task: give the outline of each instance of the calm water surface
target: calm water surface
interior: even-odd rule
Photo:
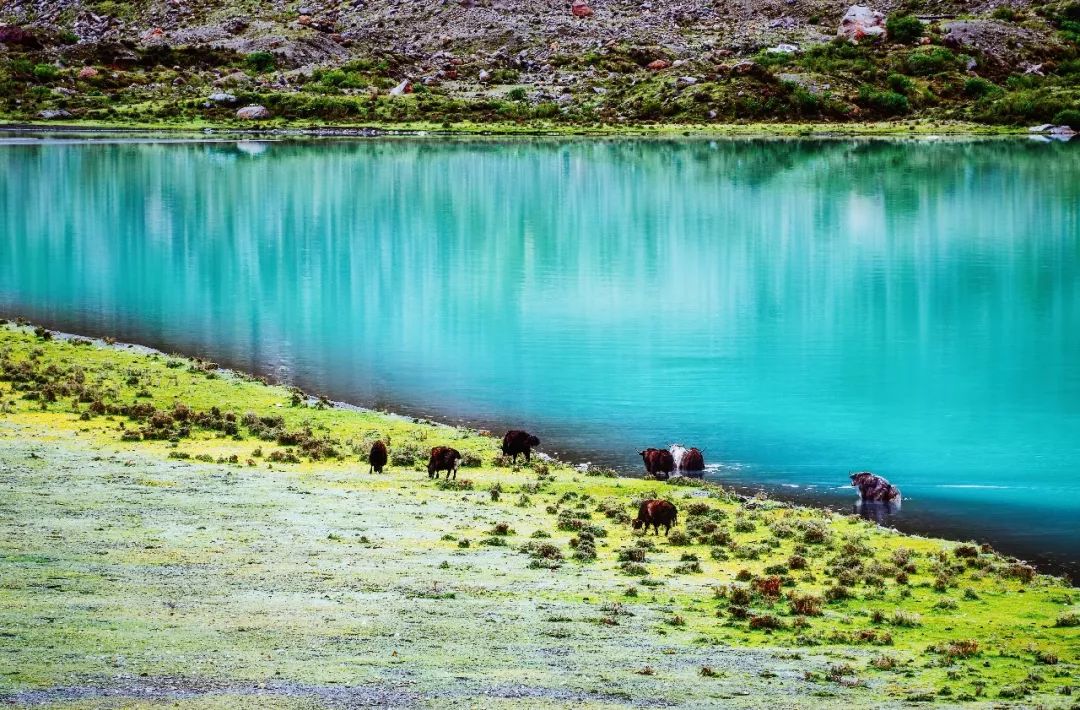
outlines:
[[[112,335],[269,374],[339,399],[479,425],[522,424],[540,435],[549,450],[628,469],[639,467],[637,449],[679,442],[703,448],[719,479],[847,505],[854,494],[844,486],[849,470],[875,469],[903,488],[906,502],[894,525],[981,539],[1067,570],[1080,556],[1080,145],[1026,141],[742,140],[729,141],[392,139],[362,142],[73,142],[31,139],[0,146],[0,310],[75,332]]]

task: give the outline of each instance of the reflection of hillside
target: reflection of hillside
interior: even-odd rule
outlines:
[[[594,408],[631,426],[643,416],[632,401],[653,401],[651,416],[698,425],[704,433],[743,426],[786,436],[886,443],[934,436],[918,427],[936,412],[990,412],[965,433],[1009,438],[1008,407],[1050,401],[1079,417],[1080,382],[1062,377],[1080,342],[1080,149],[1018,141],[919,143],[867,140],[793,141],[536,141],[412,140],[270,145],[264,152],[222,144],[19,147],[0,150],[0,226],[7,237],[0,261],[0,302],[46,319],[76,313],[102,331],[149,337],[253,367],[284,366],[348,397],[431,392],[443,402],[464,397],[486,412]],[[875,417],[898,428],[887,433],[865,429]],[[1051,425],[1040,435],[1049,447],[1062,428]],[[801,420],[775,416],[785,408],[804,413]],[[605,379],[596,377],[596,363],[611,363]]]

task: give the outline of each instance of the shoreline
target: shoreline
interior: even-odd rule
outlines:
[[[205,132],[211,134],[274,135],[320,137],[468,136],[593,137],[760,136],[793,137],[890,137],[913,136],[1000,137],[1033,136],[1026,127],[924,119],[892,121],[837,123],[816,122],[798,123],[780,123],[764,122],[701,124],[640,124],[584,126],[550,123],[480,123],[464,122],[447,127],[440,123],[407,123],[315,124],[308,122],[269,121],[261,124],[246,124],[203,122],[193,123],[123,123],[113,124],[85,121],[59,123],[47,121],[20,121],[0,124],[0,131],[36,133],[56,133],[80,131],[97,133],[120,132]]]
[[[913,519],[869,509],[859,510],[854,489],[846,503],[837,495],[829,496],[824,490],[848,490],[840,485],[830,489],[789,488],[786,484],[757,482],[736,479],[724,474],[724,465],[721,461],[720,469],[689,477],[748,498],[762,496],[780,503],[798,505],[842,515],[859,515],[885,529],[905,535],[989,544],[997,549],[1037,568],[1043,573],[1058,576],[1073,584],[1080,583],[1080,559],[1061,559],[1059,551],[1049,551],[1037,543],[1023,544],[1026,537],[1021,529],[1001,529],[993,537],[970,532],[970,520],[957,520],[943,516],[950,504],[942,501],[931,501],[930,507],[942,511],[937,513],[924,510]],[[340,409],[417,424],[432,424],[440,427],[466,429],[479,435],[497,439],[496,429],[515,427],[514,421],[472,420],[467,417],[447,418],[435,413],[414,410],[400,403],[387,408],[335,399],[333,393],[316,393],[304,388],[304,382],[286,382],[269,372],[249,371],[235,363],[215,357],[212,361],[223,375],[303,392],[310,402],[325,401]],[[98,347],[150,356],[183,358],[202,363],[211,362],[207,357],[169,348],[165,344],[130,342],[102,334],[77,334],[42,322],[0,312],[0,318],[30,330],[37,326],[44,327],[61,340],[70,341],[88,340]],[[601,450],[581,451],[561,448],[555,456],[540,454],[554,464],[584,472],[588,470],[612,471],[622,478],[633,480],[647,480],[644,475],[613,462],[613,452]]]

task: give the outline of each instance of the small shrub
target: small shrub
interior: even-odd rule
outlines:
[[[963,91],[968,97],[979,98],[1000,90],[996,85],[989,81],[980,77],[971,77],[965,80]]]
[[[751,616],[749,623],[750,628],[755,629],[775,630],[784,628],[784,624],[782,620],[774,615],[770,614],[759,615]]]
[[[956,640],[949,642],[938,650],[948,657],[963,658],[968,658],[979,654],[979,645],[977,641],[972,639],[966,639],[964,640]]]
[[[805,557],[798,555],[793,555],[788,559],[787,566],[792,570],[802,570],[808,568],[808,563]]]
[[[679,565],[674,568],[674,572],[677,574],[685,574],[700,573],[703,571],[699,562],[695,561]]]
[[[502,487],[500,483],[496,483],[488,489],[489,494],[492,502],[498,502],[500,498],[503,491]]]
[[[789,597],[792,610],[795,614],[802,616],[816,616],[821,615],[824,602],[823,598],[817,595],[811,594],[806,594],[792,593]]]
[[[512,535],[516,533],[507,522],[497,522],[491,531],[491,534],[501,536]]]
[[[922,625],[921,616],[915,613],[898,609],[893,612],[890,618],[890,622],[893,626],[908,627],[916,627]]]
[[[668,536],[668,543],[675,546],[686,546],[692,544],[692,540],[688,534],[681,530],[673,530]]]
[[[824,594],[825,597],[828,601],[833,602],[846,600],[852,598],[853,595],[849,587],[838,584],[827,589]]]
[[[882,115],[891,116],[905,114],[910,110],[910,103],[905,95],[892,91],[879,91],[867,85],[862,85],[859,91],[859,100],[865,106]]]
[[[893,670],[898,664],[897,659],[893,656],[883,654],[875,657],[871,660],[870,665],[879,670]]]
[[[896,42],[904,44],[913,44],[923,36],[923,24],[917,17],[907,14],[893,13],[887,18],[886,27],[888,38]]]
[[[1056,627],[1065,627],[1067,628],[1080,626],[1080,612],[1074,611],[1070,611],[1062,614],[1056,619]]]
[[[1058,656],[1052,652],[1039,650],[1035,655],[1035,659],[1037,663],[1045,665],[1056,665],[1060,662]]]
[[[245,58],[245,65],[251,70],[259,73],[263,73],[271,71],[276,67],[276,58],[272,53],[265,51],[257,51],[248,54]]]
[[[1052,122],[1056,124],[1069,126],[1075,130],[1080,131],[1080,109],[1066,109],[1055,114]]]
[[[32,73],[35,79],[42,82],[46,82],[54,80],[59,76],[59,70],[54,66],[50,64],[38,64],[33,67]]]

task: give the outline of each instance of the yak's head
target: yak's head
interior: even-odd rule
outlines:
[[[632,526],[634,530],[638,530],[642,527],[643,521],[639,518],[632,520]]]
[[[871,482],[874,477],[874,474],[867,472],[858,472],[850,475],[851,482],[851,486],[858,487]]]
[[[540,442],[539,438],[533,435],[529,435],[527,440],[527,444],[532,447],[539,446],[541,442]]]

